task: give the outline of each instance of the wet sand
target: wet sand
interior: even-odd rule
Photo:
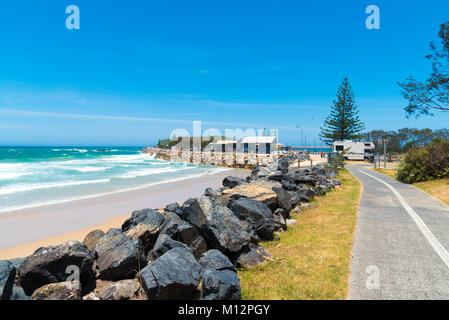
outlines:
[[[0,260],[26,256],[31,254],[40,247],[59,244],[65,241],[74,240],[82,241],[89,232],[96,229],[106,231],[110,228],[120,227],[123,222],[129,217],[132,211],[143,208],[162,208],[172,202],[183,202],[190,197],[199,197],[207,187],[217,188],[222,186],[221,183],[224,177],[231,175],[240,176],[249,176],[249,170],[241,169],[231,169],[213,174],[205,175],[200,177],[154,185],[144,189],[117,193],[89,199],[78,200],[59,204],[44,206],[0,214]]]

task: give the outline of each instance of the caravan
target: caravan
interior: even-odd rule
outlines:
[[[374,143],[370,142],[356,142],[349,140],[345,141],[337,141],[333,142],[332,147],[332,151],[340,153],[344,152],[345,159],[350,160],[372,160],[374,157],[374,153],[375,147]]]

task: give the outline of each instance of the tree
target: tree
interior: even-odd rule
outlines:
[[[353,139],[357,140],[363,137],[362,131],[366,128],[359,118],[357,105],[355,105],[354,96],[351,86],[347,78],[345,78],[338,90],[336,100],[334,100],[330,115],[325,120],[324,124],[321,128],[321,132],[320,137],[322,141],[329,145],[334,141]]]
[[[408,118],[412,115],[418,117],[421,115],[433,115],[432,110],[445,111],[449,111],[449,21],[440,26],[439,36],[441,47],[437,48],[432,41],[430,44],[430,48],[433,53],[425,57],[432,62],[432,72],[429,78],[423,82],[417,81],[411,76],[404,82],[398,82],[398,84],[403,90],[402,95],[408,100],[409,104],[404,109]]]

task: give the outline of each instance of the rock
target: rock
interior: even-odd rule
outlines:
[[[204,194],[205,196],[212,197],[217,197],[221,194],[220,193],[218,190],[214,190],[211,188],[206,188]]]
[[[230,209],[221,205],[217,205],[208,218],[208,222],[206,226],[203,230],[205,231],[204,236],[211,245],[211,248],[219,249],[221,251],[232,255],[239,252],[253,240],[253,237],[249,231],[249,228],[248,224],[244,224],[239,219]]]
[[[169,251],[147,266],[141,271],[140,276],[142,280],[143,287],[148,298],[158,300],[171,299],[191,299],[199,284],[201,277],[201,266],[189,250],[180,246]]]
[[[224,187],[233,188],[241,184],[246,182],[246,179],[239,177],[231,176],[229,176],[225,178],[222,183]]]
[[[153,247],[156,242],[160,232],[159,228],[152,225],[148,225],[140,223],[138,225],[132,228],[125,232],[125,234],[135,240],[139,240],[143,247],[143,254],[146,256]]]
[[[113,282],[98,280],[97,284],[95,289],[87,295],[83,297],[83,300],[130,300],[134,299],[138,297],[141,289],[141,285],[137,279],[128,279],[124,280],[121,280],[117,282]]]
[[[201,236],[197,228],[188,222],[183,220],[177,216],[174,216],[167,219],[162,229],[162,233],[169,235],[173,239],[177,241],[181,242],[187,245],[197,259],[199,259],[203,253],[207,250],[207,244],[205,240]]]
[[[13,265],[16,269],[17,270],[19,269],[21,265],[26,259],[27,258],[14,258],[9,260]]]
[[[266,262],[267,261],[274,261],[274,260],[271,254],[265,249],[263,247],[251,245],[250,247],[250,251],[249,251],[245,253],[241,254],[237,260],[237,264],[245,268],[253,268],[258,266]]]
[[[84,237],[83,244],[91,251],[93,251],[95,248],[98,242],[105,234],[106,233],[101,230],[97,230],[99,229],[91,231],[85,238]]]
[[[0,300],[9,300],[12,293],[15,278],[16,274],[16,269],[15,267],[10,261],[6,260],[0,260],[0,287],[2,287],[0,296]]]
[[[169,212],[176,213],[174,214],[181,215],[182,213],[181,206],[176,202],[175,202],[167,205],[164,209],[164,211]]]
[[[303,187],[301,188],[299,188],[293,196],[294,198],[295,196],[295,200],[290,200],[293,201],[292,207],[293,206],[297,205],[301,202],[307,202],[312,201],[315,195],[315,192],[313,188]]]
[[[152,209],[144,209],[140,210],[137,210],[132,213],[130,218],[126,220],[122,226],[122,231],[126,231],[132,227],[137,225],[137,224],[141,223],[154,226],[160,228],[163,223],[163,216],[158,212]]]
[[[98,278],[105,280],[110,280],[114,281],[133,277],[139,269],[146,265],[146,258],[144,255],[144,249],[139,239],[133,239],[129,236],[125,234],[113,235],[113,238],[108,238],[108,232],[98,243],[95,250],[98,257],[96,261],[96,268],[98,271]]]
[[[273,216],[275,223],[277,231],[278,230],[282,229],[283,230],[287,230],[286,217],[286,215],[283,209],[279,208],[274,212]]]
[[[283,175],[288,173],[289,165],[289,161],[284,159],[278,162],[278,170],[280,170]]]
[[[238,199],[233,199],[229,202],[228,206],[236,216],[243,220],[248,222],[250,226],[253,226],[258,236],[262,239],[267,240],[271,240],[273,237],[273,233],[275,230],[275,225],[272,212],[265,204],[259,201],[246,198],[240,198]]]
[[[173,240],[169,235],[165,234],[160,234],[152,250],[150,251],[148,256],[148,260],[155,260],[157,259],[164,254],[174,248],[179,247],[188,248],[187,245],[181,242]]]
[[[333,187],[341,185],[341,183],[342,183],[340,179],[332,179],[329,181],[331,186]]]
[[[287,225],[292,225],[297,223],[297,220],[293,219],[289,219],[285,222],[287,222]]]
[[[291,195],[288,191],[285,190],[281,187],[277,187],[277,186],[272,188],[273,190],[277,195],[278,205],[284,210],[287,215],[289,214],[291,209],[292,209],[292,205],[290,201],[292,196]]]
[[[210,248],[214,248],[229,254],[237,253],[250,242],[254,240],[254,236],[248,223],[245,222],[236,217],[230,209],[223,206],[220,201],[204,196],[200,198],[187,200],[184,205],[183,212],[184,219],[197,227],[200,232],[202,237],[206,240]]]
[[[70,270],[71,266],[76,266],[79,270],[80,280],[83,285],[92,281],[94,276],[92,271],[92,267],[94,260],[94,254],[90,251],[84,245],[77,241],[70,241],[57,246],[53,246],[39,249],[22,263],[19,269],[20,282],[22,287],[27,295],[31,295],[35,290],[47,284],[65,281],[73,271]]]
[[[247,184],[238,186],[232,189],[224,190],[223,195],[220,200],[224,203],[226,203],[232,194],[238,194],[254,200],[260,201],[266,204],[271,210],[275,210],[278,205],[277,194],[271,189],[276,186],[280,188],[281,184],[274,181],[268,181],[258,180]]]
[[[102,254],[106,251],[121,237],[122,233],[121,229],[115,228],[111,228],[102,236],[99,240],[94,250],[96,257],[98,257],[98,254]]]
[[[298,185],[295,183],[293,179],[286,178],[284,177],[285,178],[281,181],[282,187],[283,189],[289,191],[296,191],[298,189]]]
[[[218,202],[214,199],[206,196],[202,196],[199,198],[191,198],[184,202],[182,209],[183,215],[183,219],[200,229],[207,223],[207,219],[211,212],[213,208]]]
[[[68,282],[51,283],[39,288],[34,291],[31,297],[32,300],[82,300],[80,295],[81,291],[81,287],[80,283],[76,281]]]
[[[26,295],[22,287],[15,285],[14,284],[10,298],[10,300],[29,300],[32,298],[28,295]]]
[[[240,281],[236,272],[228,270],[219,271],[215,270],[207,270],[203,272],[202,281],[201,292],[201,296],[203,300],[241,300],[241,288]]]
[[[231,261],[222,253],[219,250],[213,249],[204,253],[200,259],[199,262],[203,270],[218,270],[216,271],[228,270],[236,272],[235,268]]]
[[[271,172],[268,168],[260,166],[257,167],[251,171],[251,176],[256,178],[260,178],[268,176],[272,173]]]
[[[279,171],[277,171],[272,173],[268,176],[269,181],[270,180],[272,180],[280,182],[284,179],[284,174]]]
[[[300,205],[296,206],[291,212],[291,214],[299,214],[303,212],[303,211]]]

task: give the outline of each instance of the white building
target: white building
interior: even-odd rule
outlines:
[[[210,144],[211,148],[216,152],[226,152],[248,153],[269,154],[277,152],[277,136],[248,136],[238,141],[229,139],[223,140],[219,140]]]

